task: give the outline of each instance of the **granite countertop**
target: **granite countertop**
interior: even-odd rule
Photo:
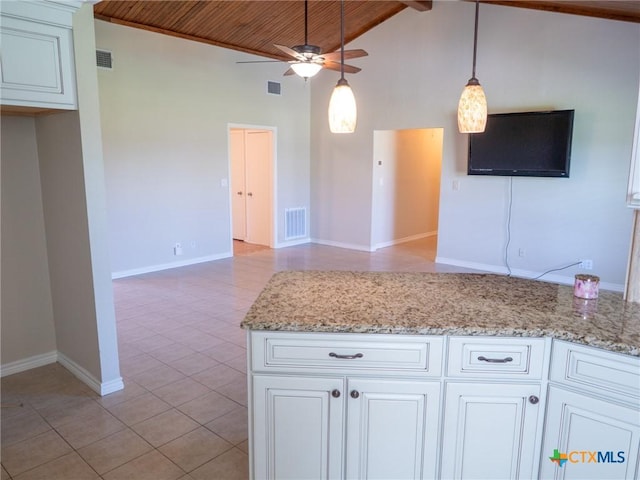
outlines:
[[[490,274],[359,272],[338,271],[287,271],[274,274],[241,323],[244,329],[308,332],[392,333],[397,334],[517,336],[524,337],[550,337],[598,347],[640,357],[640,304],[625,302],[620,293],[600,291],[598,300],[583,300],[573,297],[573,287],[537,281]]]

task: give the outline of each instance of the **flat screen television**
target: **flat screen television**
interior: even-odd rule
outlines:
[[[488,115],[485,133],[470,134],[468,160],[468,175],[475,175],[553,177],[569,178],[574,110],[557,110],[549,111],[506,113]]]

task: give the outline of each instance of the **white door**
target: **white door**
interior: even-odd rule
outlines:
[[[232,238],[245,241],[246,236],[246,202],[245,179],[245,134],[243,130],[232,129],[230,133],[231,169],[232,217]]]
[[[343,420],[344,401],[343,378],[313,378],[307,377],[254,375],[253,380],[253,418],[252,422],[253,434],[253,446],[254,474],[252,478],[259,479],[285,480],[322,479],[330,480],[342,478]]]
[[[528,401],[531,394],[538,398],[540,394],[540,385],[503,384],[448,383],[446,390],[441,477],[448,479],[482,479],[493,480],[534,478],[537,462],[535,445],[538,417],[540,413],[539,404]]]
[[[551,386],[549,393],[541,462],[540,477],[545,479],[582,480],[629,480],[638,478],[638,453],[640,449],[640,411],[602,400],[591,398],[582,393],[575,393]]]
[[[271,209],[272,201],[271,187],[272,169],[272,132],[268,130],[247,130],[245,137],[245,160],[246,192],[246,223],[247,227],[245,240],[250,243],[270,246],[271,234]]]
[[[271,246],[272,240],[273,208],[272,210],[273,196],[272,190],[273,180],[273,133],[269,130],[239,129],[231,129],[230,135],[231,176],[232,196],[231,208],[232,222],[232,238],[260,245]]]
[[[348,382],[347,415],[347,479],[413,479],[434,478],[436,473],[438,438],[438,426],[440,383],[414,380],[382,380],[354,379],[350,378]]]

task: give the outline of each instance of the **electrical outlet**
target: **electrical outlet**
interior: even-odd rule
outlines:
[[[579,265],[579,268],[586,270],[592,270],[593,268],[593,261],[590,259],[584,259],[583,261],[582,259]]]
[[[183,254],[183,251],[182,246],[180,242],[177,242],[174,247],[174,254],[175,256],[179,256]]]

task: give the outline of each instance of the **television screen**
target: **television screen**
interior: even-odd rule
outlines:
[[[574,110],[558,110],[554,111],[526,112],[495,114],[488,115],[485,133],[470,134],[468,162],[468,175],[528,176],[541,177],[569,177]]]

